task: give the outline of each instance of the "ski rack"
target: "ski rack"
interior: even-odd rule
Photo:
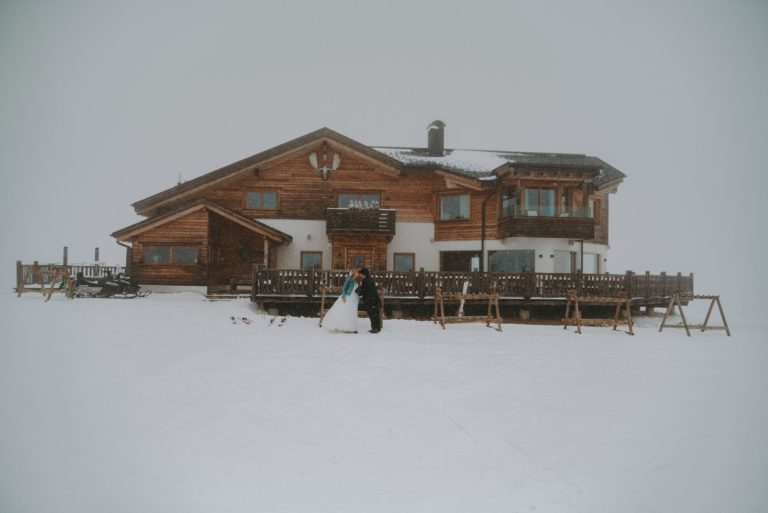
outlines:
[[[619,324],[626,324],[628,328],[627,334],[634,337],[629,295],[625,292],[621,292],[616,296],[579,296],[575,290],[569,290],[567,294],[567,300],[563,323],[563,329],[567,330],[568,326],[576,326],[576,333],[581,334],[581,325],[593,325],[597,326],[612,323],[613,330],[616,330]],[[587,304],[607,306],[616,305],[615,313],[613,319],[607,318],[594,318],[586,319],[582,318],[580,305]],[[622,321],[620,317],[622,306],[625,310],[625,319]],[[572,305],[574,309],[575,317],[570,315]]]
[[[66,298],[71,299],[75,297],[74,288],[74,284],[67,267],[55,267],[51,269],[42,269],[37,266],[31,266],[25,273],[21,285],[17,290],[17,297],[20,297],[23,292],[40,292],[45,298],[45,302],[49,301],[54,292],[64,292]],[[26,286],[30,277],[32,277],[34,287]],[[47,289],[45,285],[46,280],[51,284]],[[56,285],[60,279],[61,286],[57,288]]]
[[[441,288],[437,287],[435,293],[435,307],[434,316],[432,317],[433,323],[439,323],[444,330],[446,323],[485,322],[487,327],[491,327],[491,323],[496,323],[496,331],[502,331],[499,305],[497,289],[493,286],[490,293],[479,293],[443,294]],[[463,312],[463,307],[466,301],[479,301],[488,301],[488,308],[486,316],[465,316]],[[456,316],[445,316],[444,307],[445,301],[459,301],[460,305]],[[491,311],[495,306],[495,316]]]
[[[674,294],[671,298],[659,329],[659,333],[665,328],[684,328],[688,336],[691,337],[690,329],[698,329],[702,332],[709,330],[722,330],[726,331],[727,335],[731,336],[721,303],[719,295],[703,295],[681,294]],[[697,299],[711,300],[703,324],[688,324],[682,306],[682,301],[688,302]],[[715,304],[717,304],[721,317],[723,325],[719,326],[709,326],[708,324]],[[675,305],[677,307],[682,321],[680,324],[666,324],[667,319],[674,309]]]

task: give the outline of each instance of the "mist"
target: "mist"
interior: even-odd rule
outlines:
[[[427,123],[439,118],[446,122],[446,147],[457,148],[584,153],[602,158],[628,176],[611,199],[609,272],[695,273],[697,292],[722,294],[726,312],[734,316],[754,314],[768,280],[760,267],[768,249],[762,196],[768,189],[762,150],[768,140],[768,5],[764,2],[418,2],[163,2],[0,2],[0,241],[0,287],[14,287],[14,261],[61,261],[62,246],[69,246],[69,262],[91,261],[96,246],[104,263],[124,263],[124,251],[108,234],[138,220],[130,203],[325,125],[367,145],[425,146]]]

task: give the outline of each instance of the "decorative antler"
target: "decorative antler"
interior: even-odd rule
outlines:
[[[341,158],[339,154],[335,152],[333,154],[331,167],[324,163],[323,167],[319,167],[318,162],[318,157],[317,152],[311,152],[309,156],[309,162],[314,169],[321,172],[323,180],[328,180],[328,172],[337,170],[341,163]],[[323,162],[327,162],[328,158],[327,154],[328,150],[328,146],[326,142],[323,142],[322,149],[323,154],[322,158]]]

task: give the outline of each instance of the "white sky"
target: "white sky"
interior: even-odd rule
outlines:
[[[187,180],[325,125],[368,145],[425,146],[427,125],[436,117],[446,122],[447,147],[586,153],[600,157],[629,175],[612,200],[609,271],[695,272],[698,291],[724,294],[726,312],[741,313],[767,284],[764,260],[768,257],[763,199],[768,187],[762,150],[768,141],[768,5],[765,1],[629,2],[317,2],[12,2],[0,0],[0,269],[0,286],[12,286],[15,260],[57,261],[65,244],[70,247],[70,261],[90,260],[97,245],[104,260],[121,263],[125,255],[108,233],[138,220],[129,204],[175,184],[179,173]]]

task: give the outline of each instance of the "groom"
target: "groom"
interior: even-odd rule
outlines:
[[[380,315],[381,301],[378,292],[376,282],[370,276],[369,269],[364,267],[359,272],[363,279],[361,284],[357,290],[358,295],[362,298],[365,310],[366,310],[371,322],[371,330],[368,331],[374,334],[380,332],[382,327]]]

